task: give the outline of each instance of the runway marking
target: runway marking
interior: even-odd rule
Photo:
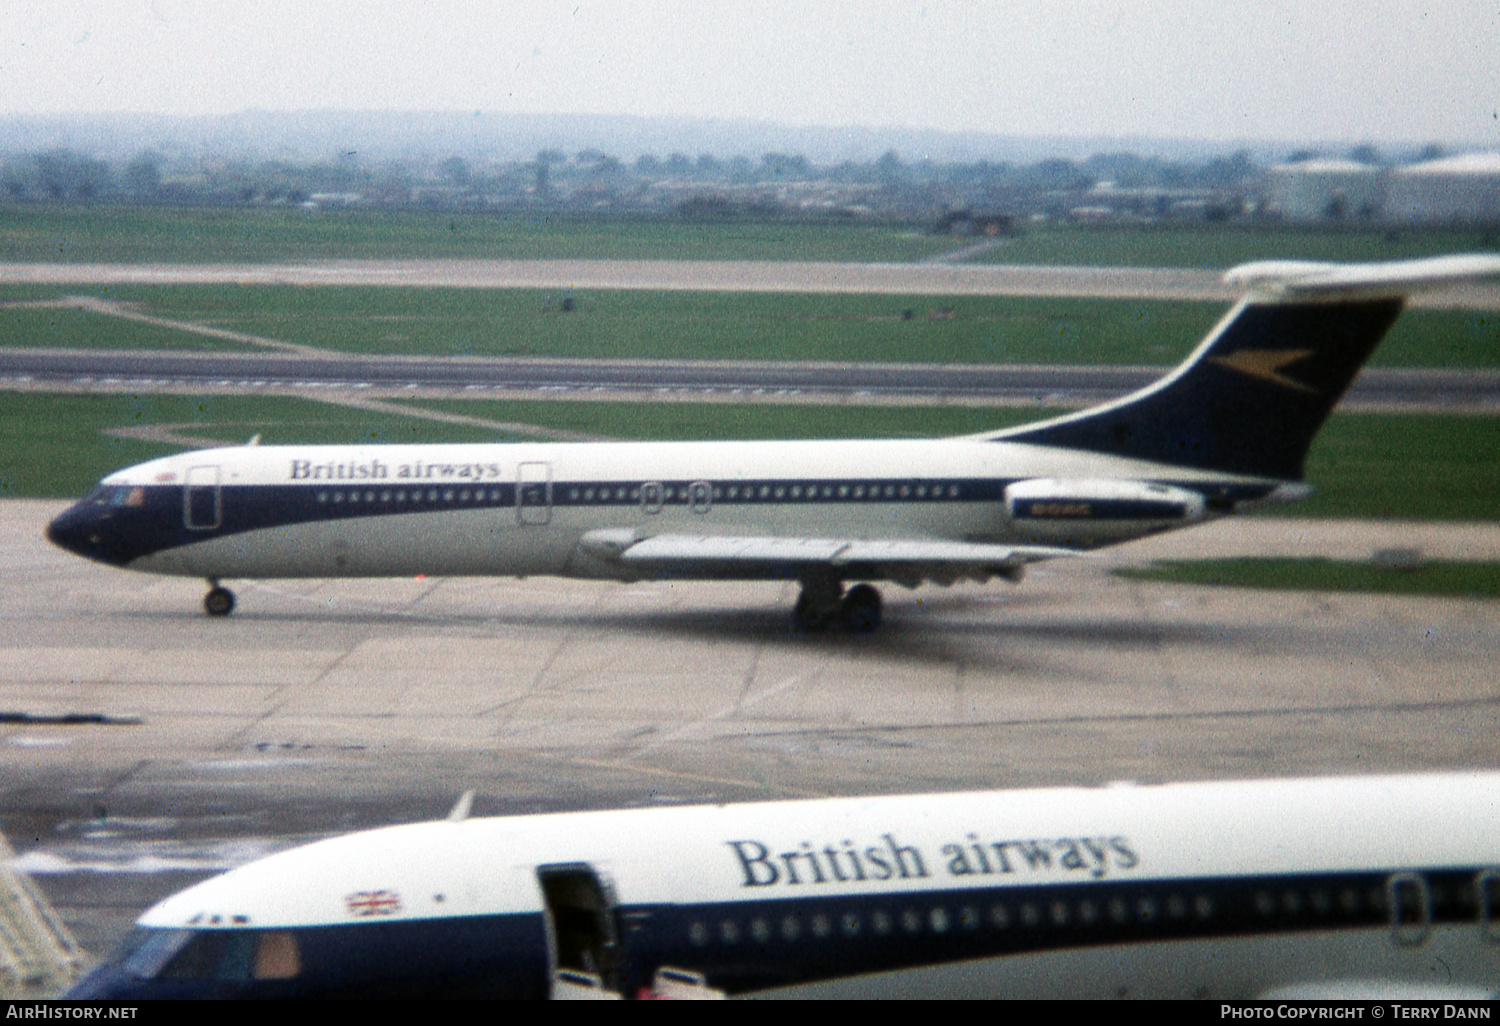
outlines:
[[[688,780],[734,786],[804,797],[830,797],[832,792],[811,790],[784,785],[726,777],[721,777],[668,769],[661,767],[581,757],[565,757],[549,760],[590,768],[599,768],[641,774],[658,775]]]
[[[386,402],[375,399],[333,395],[312,396],[320,402],[373,412],[398,415],[444,423],[478,427],[502,433],[520,434],[559,441],[582,442],[613,441],[610,437],[518,422],[500,421],[475,416],[432,410],[403,403]]]
[[[127,425],[100,429],[99,434],[105,437],[118,437],[184,447],[192,449],[207,449],[233,446],[239,444],[212,437],[180,433],[180,429],[202,427],[203,425],[191,422],[182,423],[151,425]],[[256,427],[275,426],[277,422],[220,422],[215,427]]]
[[[638,748],[635,754],[640,755],[656,750],[665,744],[681,740],[701,728],[782,693],[792,687],[804,683],[818,675],[824,667],[813,671],[788,677],[779,684],[754,694],[748,698],[737,699],[734,703],[674,730],[658,736],[651,742]]]
[[[1355,713],[1384,713],[1401,714],[1487,708],[1500,705],[1500,695],[1480,698],[1430,702],[1367,703],[1363,704],[1249,709],[1220,709],[1197,712],[1165,712],[1092,716],[1088,715],[964,721],[947,723],[923,723],[862,726],[859,731],[865,733],[906,733],[922,731],[1123,723],[1179,722],[1196,720],[1233,719],[1237,720],[1307,715],[1329,715]],[[802,730],[765,731],[756,735],[760,737],[800,737],[829,733],[828,727]]]
[[[326,351],[280,340],[217,328],[196,322],[177,320],[148,314],[134,308],[134,304],[127,304],[89,296],[66,296],[54,301],[30,301],[25,306],[84,309],[97,314],[187,333],[222,339],[265,349],[271,349],[301,355],[329,355]]]

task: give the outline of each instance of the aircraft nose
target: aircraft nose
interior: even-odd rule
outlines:
[[[86,558],[95,559],[102,557],[102,537],[97,519],[92,509],[81,503],[70,508],[52,520],[46,527],[45,535],[51,543],[65,550]]]

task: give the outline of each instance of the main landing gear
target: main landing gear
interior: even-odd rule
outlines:
[[[214,617],[226,617],[233,611],[235,604],[235,597],[233,592],[219,584],[218,579],[210,578],[208,582],[211,588],[204,598],[204,607],[207,614]]]
[[[831,578],[806,578],[793,612],[794,627],[801,631],[821,630],[837,623],[853,633],[872,633],[880,626],[882,602],[879,591],[869,584],[858,584],[845,592],[841,581]]]

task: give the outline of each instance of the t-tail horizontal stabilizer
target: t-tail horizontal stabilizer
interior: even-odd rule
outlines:
[[[1466,255],[1364,265],[1279,261],[1249,263],[1230,270],[1224,280],[1249,292],[1177,370],[1144,390],[1094,409],[986,436],[991,440],[1078,449],[1190,468],[1288,480],[1300,478],[1306,453],[1322,423],[1402,310],[1406,296],[1415,291],[1500,276],[1500,256]]]

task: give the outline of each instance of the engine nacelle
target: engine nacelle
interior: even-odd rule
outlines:
[[[1006,488],[1006,513],[1017,535],[1023,540],[1086,547],[1127,539],[1198,522],[1205,518],[1205,497],[1200,493],[1176,487],[1133,480],[1097,479],[1031,479],[1014,483]]]

